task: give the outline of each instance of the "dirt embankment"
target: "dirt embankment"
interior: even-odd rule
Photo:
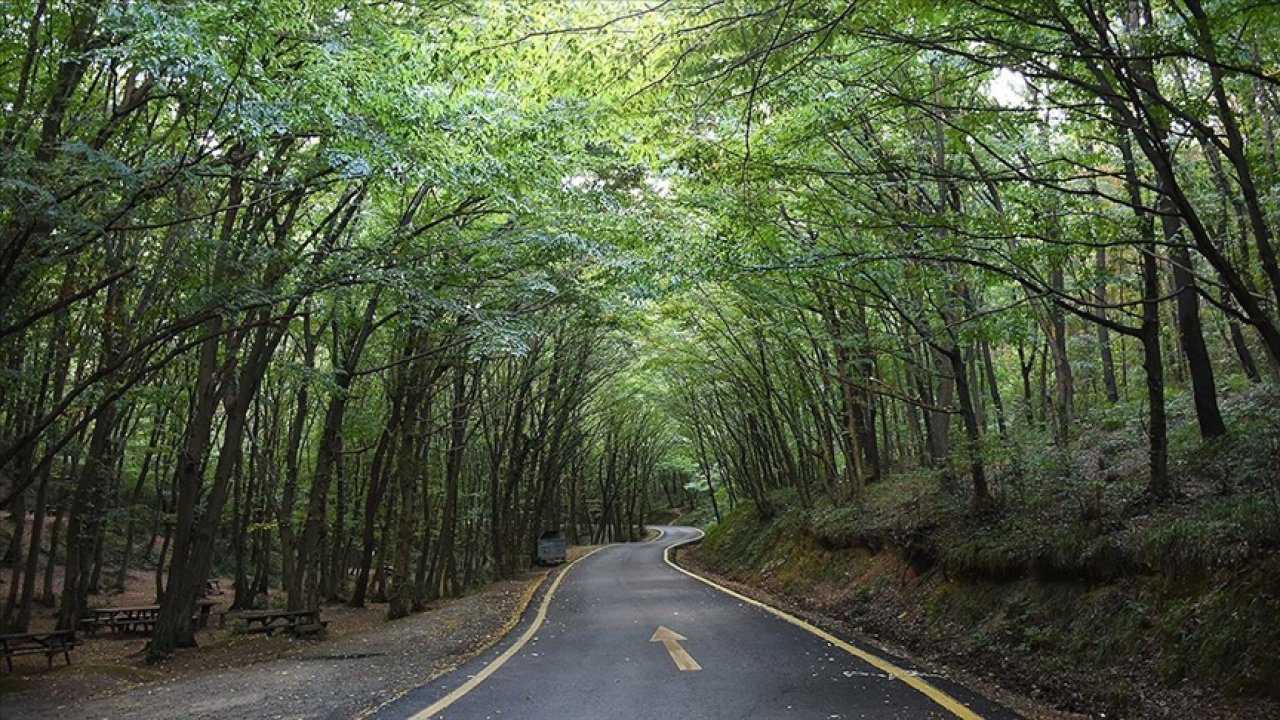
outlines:
[[[1030,717],[1058,717],[1058,712],[1088,717],[1161,719],[1217,718],[1234,720],[1280,718],[1274,606],[1280,583],[1280,555],[1259,552],[1239,567],[1204,573],[1125,573],[1077,580],[1016,568],[1005,576],[954,572],[927,547],[934,539],[918,533],[874,534],[863,542],[849,536],[835,542],[793,515],[765,523],[751,508],[740,509],[696,548],[680,553],[681,562],[835,628],[866,637],[894,652],[952,671]]]

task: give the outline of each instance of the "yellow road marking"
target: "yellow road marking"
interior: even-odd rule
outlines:
[[[694,579],[744,602],[766,611],[775,616],[820,638],[910,686],[962,720],[982,720],[981,716],[924,679],[886,660],[853,645],[795,616],[739,593],[677,565],[671,559],[671,552],[673,548],[700,540],[704,536],[700,533],[699,537],[667,546],[663,554],[664,561],[673,568]]]
[[[500,668],[525,646],[536,633],[545,620],[549,606],[562,580],[577,563],[610,546],[606,545],[591,551],[569,564],[555,579],[547,591],[532,623],[515,643],[465,683],[423,710],[412,716],[410,720],[425,720],[441,712],[470,692]]]
[[[680,671],[701,671],[701,667],[679,644],[679,642],[688,639],[664,626],[659,626],[651,638],[649,642],[661,642]]]

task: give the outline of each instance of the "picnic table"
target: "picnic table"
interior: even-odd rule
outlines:
[[[207,627],[210,615],[213,607],[218,604],[218,601],[207,598],[202,598],[197,601],[197,615],[193,617],[196,629],[202,629]]]
[[[85,628],[92,634],[100,627],[107,627],[118,633],[133,632],[143,633],[152,631],[159,616],[160,604],[139,606],[99,608],[92,610],[92,617],[84,621]],[[198,628],[206,627],[213,607],[218,602],[203,598],[197,601],[198,614],[192,618]]]
[[[134,632],[147,632],[153,629],[160,610],[160,605],[147,605],[143,606],[112,607],[92,609],[92,617],[84,624],[91,633],[100,627],[107,627],[117,633]]]
[[[276,630],[284,630],[297,634],[317,632],[325,627],[329,623],[320,619],[320,609],[293,611],[257,611],[246,613],[240,616],[245,621],[244,629],[245,633],[265,633],[272,636]]]
[[[52,658],[57,654],[62,653],[68,665],[70,664],[69,652],[76,644],[74,629],[40,633],[24,633],[0,635],[0,655],[4,658],[9,670],[13,671],[12,658],[17,655],[43,654],[47,657],[48,666],[52,669]]]

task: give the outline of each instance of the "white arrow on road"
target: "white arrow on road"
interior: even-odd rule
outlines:
[[[650,639],[650,642],[661,642],[680,671],[701,671],[701,667],[678,643],[687,639],[683,636],[663,626],[659,626]]]

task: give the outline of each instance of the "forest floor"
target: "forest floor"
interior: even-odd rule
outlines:
[[[315,639],[243,634],[230,617],[225,628],[214,626],[197,634],[200,647],[181,651],[162,664],[148,664],[145,659],[146,636],[86,636],[72,653],[72,664],[47,669],[43,655],[15,658],[15,672],[0,674],[0,694],[6,717],[41,718],[164,718],[355,717],[376,708],[446,672],[492,645],[513,627],[548,572],[538,568],[511,580],[494,583],[463,597],[436,601],[424,611],[395,621],[385,621],[386,605],[373,603],[362,609],[326,605],[322,616],[330,625]],[[136,573],[124,594],[91,598],[94,606],[148,604],[155,598],[150,573]],[[32,627],[34,631],[52,623],[47,610]],[[570,561],[593,548],[570,548]]]

